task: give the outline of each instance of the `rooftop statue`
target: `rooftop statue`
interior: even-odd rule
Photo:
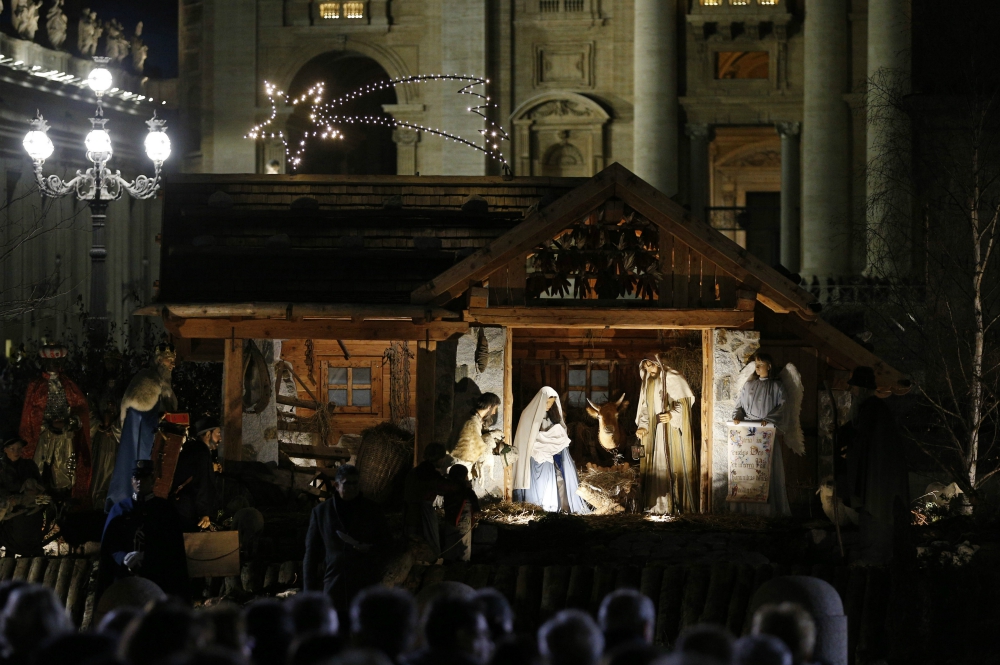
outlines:
[[[120,64],[128,55],[130,48],[129,40],[125,37],[123,25],[116,19],[111,19],[107,25],[107,33],[105,51],[105,55]]]
[[[135,33],[131,41],[132,59],[134,68],[137,73],[141,74],[144,68],[144,64],[148,54],[148,47],[141,38],[143,27],[143,22],[139,21],[136,26]]]
[[[78,48],[81,54],[86,57],[93,57],[96,53],[98,41],[103,33],[104,29],[101,23],[97,18],[96,12],[86,8],[82,12],[79,22],[78,31]]]
[[[39,15],[39,10],[42,4],[42,0],[14,0],[12,7],[12,22],[15,29],[19,36],[28,40],[33,40],[38,29]]]
[[[64,0],[55,0],[53,6],[48,10],[47,15],[46,27],[49,40],[53,48],[59,49],[65,43],[67,36],[68,19],[65,13],[63,12]]]

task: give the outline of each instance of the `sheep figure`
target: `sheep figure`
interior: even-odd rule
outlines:
[[[840,526],[846,526],[850,524],[858,525],[859,521],[859,515],[857,511],[844,505],[843,500],[838,496],[834,502],[835,486],[833,479],[827,477],[816,492],[820,497],[824,513],[831,521]]]

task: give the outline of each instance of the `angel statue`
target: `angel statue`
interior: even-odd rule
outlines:
[[[741,373],[737,381],[739,394],[732,416],[733,423],[737,425],[745,421],[774,426],[778,433],[777,439],[797,455],[804,455],[804,438],[800,421],[800,414],[804,391],[800,374],[795,366],[789,363],[775,376],[773,358],[766,353],[757,352]],[[782,445],[773,445],[771,459],[771,473],[767,503],[737,502],[728,503],[731,511],[766,516],[791,516],[788,500],[783,464]]]
[[[577,470],[568,448],[572,442],[569,438],[561,405],[557,391],[545,385],[535,396],[522,413],[516,430],[514,447],[517,451],[513,488],[513,497],[515,501],[538,505],[548,512],[560,512],[587,514],[592,510],[577,493],[578,483]]]
[[[39,11],[42,4],[42,0],[14,0],[12,7],[12,23],[15,30],[21,38],[28,40],[33,40],[37,31],[39,20]]]
[[[55,49],[59,49],[66,40],[67,34],[68,20],[66,14],[63,12],[64,0],[55,0],[54,4],[49,9],[47,13],[46,25],[48,37],[51,44]]]

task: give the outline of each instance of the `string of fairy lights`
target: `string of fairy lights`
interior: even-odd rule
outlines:
[[[326,140],[344,139],[344,135],[340,128],[346,124],[378,125],[393,128],[405,128],[443,138],[476,150],[499,162],[505,173],[511,172],[500,146],[510,138],[505,130],[487,116],[488,109],[498,107],[485,92],[490,80],[478,76],[430,74],[408,76],[370,84],[328,102],[322,101],[326,84],[319,82],[297,97],[292,98],[272,84],[265,81],[265,93],[271,105],[270,116],[252,128],[244,137],[253,140],[279,140],[285,148],[286,165],[293,171],[299,167],[311,139]],[[385,116],[361,115],[341,115],[335,111],[347,103],[369,94],[401,85],[430,83],[431,82],[459,82],[464,84],[456,93],[473,96],[479,101],[465,110],[482,118],[485,126],[477,132],[482,136],[482,145],[451,132]],[[292,108],[305,104],[310,105],[309,118],[314,128],[306,130],[301,138],[294,139],[283,130],[276,128],[279,101]]]

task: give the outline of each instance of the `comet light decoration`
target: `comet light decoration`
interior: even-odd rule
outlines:
[[[285,149],[286,164],[294,171],[301,165],[303,156],[311,139],[328,140],[342,139],[344,135],[340,128],[346,124],[380,125],[392,128],[406,128],[440,137],[482,152],[490,158],[498,161],[506,174],[511,172],[500,147],[510,138],[505,130],[487,117],[486,111],[497,107],[484,92],[490,80],[470,75],[446,75],[435,74],[409,76],[373,83],[328,102],[322,102],[326,84],[319,82],[298,97],[292,98],[272,84],[265,81],[265,92],[272,108],[268,118],[255,126],[243,137],[254,140],[280,140]],[[457,93],[475,97],[475,105],[467,107],[467,111],[481,117],[485,126],[477,132],[481,135],[482,144],[468,140],[451,132],[404,121],[388,116],[358,115],[343,115],[337,112],[345,104],[368,94],[402,85],[427,83],[437,81],[452,81],[464,83]],[[300,139],[294,140],[282,130],[275,128],[279,100],[289,107],[309,105],[309,119],[314,128],[306,131]],[[483,92],[477,90],[481,85]]]

